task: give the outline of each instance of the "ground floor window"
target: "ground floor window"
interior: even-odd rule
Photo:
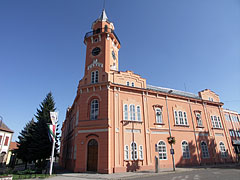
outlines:
[[[190,159],[190,155],[189,148],[187,141],[183,141],[182,143],[182,147],[183,159]]]
[[[207,144],[206,142],[202,141],[201,143],[202,157],[203,158],[209,158],[209,154]]]
[[[167,155],[166,144],[164,141],[159,141],[158,145],[157,146],[158,151],[159,155],[159,159],[162,160],[166,160],[167,159]]]
[[[221,155],[222,158],[226,158],[228,156],[225,146],[223,142],[221,142],[219,143]]]

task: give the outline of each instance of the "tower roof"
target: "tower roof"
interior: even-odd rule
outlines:
[[[103,9],[101,14],[97,20],[103,21],[107,21],[108,19],[108,17],[107,17],[105,9]]]

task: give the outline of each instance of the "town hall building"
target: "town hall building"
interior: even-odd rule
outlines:
[[[234,148],[229,129],[233,130],[231,121],[226,123],[225,114],[231,112],[222,110],[223,104],[216,93],[208,89],[201,91],[197,94],[166,88],[148,85],[145,79],[131,71],[121,72],[118,67],[119,61],[118,55],[121,44],[115,32],[113,23],[109,21],[104,9],[100,16],[92,25],[92,31],[87,33],[84,38],[84,42],[86,46],[86,56],[84,77],[79,82],[77,94],[71,107],[67,108],[66,118],[62,126],[62,132],[60,152],[60,165],[77,173],[78,172],[94,171],[100,173],[111,173],[133,171],[154,170],[155,166],[155,156],[158,159],[160,168],[169,168],[173,167],[173,159],[174,157],[176,167],[236,162],[237,151],[240,135],[240,131],[239,114],[235,113],[236,117],[235,133],[238,136],[234,139],[236,146]]]

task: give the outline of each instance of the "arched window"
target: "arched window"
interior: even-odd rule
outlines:
[[[137,160],[138,158],[137,150],[137,146],[135,142],[132,142],[131,145],[131,159],[133,160]]]
[[[130,105],[130,120],[136,121],[135,120],[135,105]]]
[[[141,113],[140,106],[137,106],[137,120],[140,121],[141,121]]]
[[[162,160],[166,160],[167,158],[167,154],[166,143],[163,141],[159,141],[158,145],[157,146],[158,151],[159,155],[159,159]]]
[[[91,82],[92,84],[97,83],[98,83],[99,76],[99,72],[96,70],[97,71],[92,71],[91,74]]]
[[[91,101],[91,104],[90,117],[91,120],[95,120],[98,119],[99,111],[99,103],[97,99],[95,99]]]
[[[209,158],[209,154],[208,149],[206,142],[202,141],[201,143],[202,157],[203,158]]]
[[[221,155],[222,158],[226,158],[228,156],[225,146],[223,142],[220,142],[219,144]]]
[[[183,141],[182,143],[182,147],[183,159],[190,159],[190,155],[189,148],[187,141]]]
[[[162,118],[162,110],[160,108],[156,108],[155,110],[156,116],[156,123],[163,123]]]

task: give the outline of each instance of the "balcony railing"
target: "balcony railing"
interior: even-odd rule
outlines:
[[[99,29],[92,31],[86,33],[84,39],[88,38],[89,37],[103,32],[108,33],[113,33],[117,40],[118,40],[118,41],[120,45],[120,41],[114,31],[114,30],[107,28],[99,28]]]

